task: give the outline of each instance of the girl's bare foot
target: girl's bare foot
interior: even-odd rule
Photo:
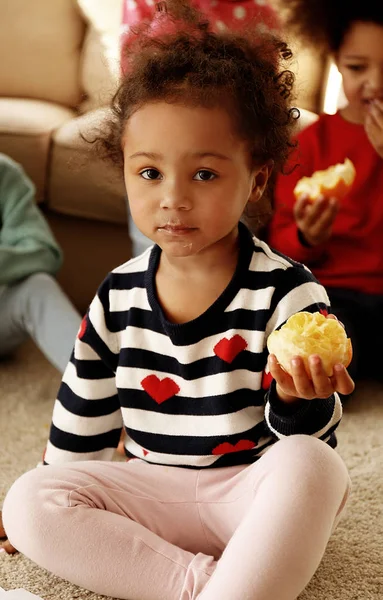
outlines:
[[[13,554],[17,552],[17,551],[6,538],[6,533],[3,525],[2,518],[2,514],[0,510],[0,538],[4,538],[4,540],[1,545],[0,547],[0,551],[4,551],[8,553],[9,554]]]

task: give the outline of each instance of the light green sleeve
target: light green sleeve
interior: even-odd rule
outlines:
[[[45,272],[53,275],[57,273],[62,263],[62,253],[43,215],[35,203],[35,189],[33,184],[18,164],[4,155],[0,154],[0,284],[9,284],[26,277],[37,272]]]

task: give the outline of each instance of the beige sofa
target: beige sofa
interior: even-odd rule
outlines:
[[[80,132],[88,138],[96,130],[109,99],[118,82],[118,42],[122,0],[11,0],[1,0],[0,33],[0,151],[8,154],[21,163],[36,185],[37,197],[65,253],[65,262],[58,279],[80,310],[85,310],[98,285],[109,270],[130,257],[130,249],[122,175],[92,155],[91,148],[81,137]],[[296,51],[295,70],[297,74],[297,105],[316,114],[322,107],[327,68],[323,59],[292,44]],[[316,117],[305,110],[301,120],[301,126]]]

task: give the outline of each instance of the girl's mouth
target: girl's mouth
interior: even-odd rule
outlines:
[[[173,224],[169,223],[159,227],[158,229],[167,233],[175,235],[182,235],[187,234],[196,230],[196,228],[188,226],[189,225],[183,224]]]

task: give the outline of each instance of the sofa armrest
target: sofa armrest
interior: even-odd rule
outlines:
[[[125,198],[125,190],[122,171],[118,170],[110,163],[98,157],[95,153],[92,144],[84,140],[82,136],[89,140],[94,139],[104,119],[105,113],[110,109],[100,108],[73,119],[62,126],[54,133],[52,146],[47,198],[48,205],[50,210],[67,215],[106,222],[126,225],[127,219]]]
[[[54,103],[38,100],[0,97],[0,146],[3,153],[7,154],[22,165],[36,187],[36,201],[43,200],[46,183],[46,175],[48,167],[49,153],[53,131],[72,119],[76,113],[70,109]]]

